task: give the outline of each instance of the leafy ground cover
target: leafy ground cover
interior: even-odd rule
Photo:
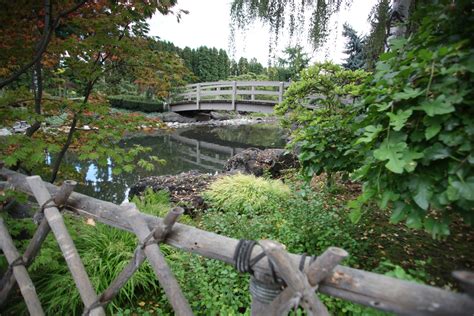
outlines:
[[[314,178],[309,187],[294,171],[287,174],[281,182],[268,190],[260,189],[275,183],[271,181],[247,177],[245,186],[240,184],[246,176],[230,177],[219,187],[210,187],[206,195],[220,194],[220,200],[208,199],[209,209],[195,217],[184,216],[181,222],[220,234],[236,238],[254,239],[271,238],[284,243],[290,252],[299,253],[318,254],[331,245],[345,248],[352,255],[343,263],[352,267],[386,274],[399,278],[436,285],[442,287],[455,288],[450,275],[452,270],[461,268],[472,269],[474,261],[470,253],[474,236],[470,230],[461,224],[454,227],[450,236],[443,240],[435,240],[427,233],[410,229],[401,224],[394,225],[389,223],[389,211],[380,211],[376,206],[356,224],[351,223],[346,203],[360,192],[360,185],[339,180],[327,190],[325,177]],[[239,274],[232,266],[186,253],[167,246],[161,247],[195,313],[201,316],[216,313],[227,314],[249,314],[250,300],[248,289],[248,276]],[[95,287],[102,291],[129,259],[136,244],[136,238],[130,234],[96,223],[93,227],[76,218],[72,218],[67,222]],[[31,269],[38,293],[50,314],[60,313],[81,314],[79,299],[54,240],[49,239],[38,260]],[[123,292],[108,307],[108,313],[122,315],[165,315],[173,313],[149,266],[145,264]],[[171,205],[166,193],[149,191],[135,201],[142,212],[162,216]],[[323,296],[324,301],[334,315],[371,315],[380,313],[370,309],[329,297]],[[25,235],[26,223],[7,221],[13,235]],[[242,212],[240,198],[245,197],[252,186],[260,188]],[[283,193],[286,198],[260,209],[260,200]],[[12,314],[24,309],[21,299],[17,296],[5,315]],[[236,207],[228,206],[222,207],[218,201],[228,198],[227,203],[236,203]],[[71,284],[71,293],[56,284]],[[229,191],[221,186],[233,187]]]

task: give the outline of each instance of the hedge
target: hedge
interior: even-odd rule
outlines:
[[[109,96],[108,99],[112,107],[125,109],[130,110],[146,112],[163,112],[164,108],[164,102],[161,100],[149,100],[139,96],[127,95],[119,95],[115,96]]]

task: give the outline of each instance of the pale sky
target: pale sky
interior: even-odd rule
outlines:
[[[176,9],[188,10],[189,14],[183,15],[179,24],[174,15],[163,16],[157,13],[150,21],[150,35],[158,36],[163,40],[171,41],[177,46],[183,48],[187,46],[194,48],[201,46],[215,47],[224,49],[232,57],[232,53],[229,43],[230,4],[232,0],[179,0]],[[298,44],[304,47],[307,53],[311,56],[313,61],[331,60],[337,63],[344,59],[343,49],[345,41],[342,35],[342,26],[346,21],[360,34],[367,34],[370,29],[367,19],[371,9],[378,0],[354,0],[350,8],[341,10],[330,22],[330,37],[324,48],[317,52],[313,52],[311,45],[307,42],[306,31],[301,35],[294,35],[291,39],[287,33],[283,33],[276,50],[277,54],[290,44],[293,45]],[[235,49],[234,58],[238,60],[242,56],[250,59],[255,56],[264,67],[268,64],[269,28],[260,22],[256,22],[248,26],[248,31],[244,33],[238,31],[234,45]]]

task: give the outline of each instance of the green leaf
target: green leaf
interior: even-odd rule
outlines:
[[[402,92],[395,93],[392,98],[396,101],[412,99],[417,97],[423,94],[423,90],[416,88],[418,89],[414,89],[410,87],[406,87]]]
[[[356,142],[356,144],[363,143],[369,143],[375,139],[382,130],[382,125],[378,124],[377,126],[370,125],[365,127],[363,136],[359,138]]]
[[[421,229],[423,226],[422,221],[420,215],[416,212],[411,212],[408,216],[407,220],[406,221],[406,225],[410,228],[417,229]]]
[[[390,223],[395,224],[396,224],[403,220],[407,217],[406,209],[406,205],[404,202],[398,201],[394,203],[394,207],[393,212],[390,218]]]
[[[17,162],[18,161],[17,157],[13,155],[10,155],[5,158],[4,159],[5,166],[9,167],[14,166]]]
[[[430,218],[426,219],[424,224],[425,230],[426,232],[431,233],[433,238],[435,239],[439,236],[446,236],[450,234],[448,223],[433,219],[434,218]]]
[[[353,209],[349,214],[349,217],[352,223],[354,223],[354,224],[359,222],[362,216],[362,212],[360,208],[355,208],[357,209]]]
[[[134,165],[130,164],[125,165],[123,166],[123,170],[128,173],[132,172],[134,169],[135,168]]]
[[[93,153],[89,153],[88,156],[89,159],[94,160],[99,158],[99,154],[95,152],[91,152]]]
[[[439,125],[432,125],[428,127],[425,131],[425,136],[426,140],[429,140],[438,134],[441,129],[441,125],[437,124]]]
[[[427,100],[421,103],[420,107],[419,108],[426,112],[429,116],[432,116],[445,114],[450,113],[455,111],[455,107],[449,102],[447,102],[446,98],[444,95],[440,95],[434,100]]]
[[[379,205],[382,210],[386,209],[389,202],[390,201],[392,201],[398,199],[399,195],[391,191],[387,190],[385,190],[382,195],[382,199],[380,201]]]
[[[413,199],[418,206],[424,210],[427,210],[429,206],[429,202],[431,198],[433,193],[431,189],[430,182],[418,179],[416,181],[412,179],[412,182],[416,182]]]
[[[405,161],[405,165],[404,167],[407,172],[413,172],[415,169],[417,165],[416,159],[419,159],[424,157],[424,154],[422,153],[417,152],[413,150],[406,150],[403,156],[403,160]]]
[[[465,199],[470,201],[474,201],[474,177],[470,177],[463,181],[453,181],[449,184],[452,189],[456,191],[456,196],[459,196]]]
[[[411,109],[407,110],[398,110],[396,114],[392,113],[387,113],[390,119],[390,124],[393,128],[396,131],[400,131],[404,126],[406,122],[411,115],[413,111]]]
[[[384,140],[379,148],[375,150],[373,154],[376,159],[381,161],[388,160],[388,161],[385,165],[386,168],[395,173],[401,174],[404,170],[405,162],[403,159],[404,154],[407,148],[407,144],[404,142],[400,142],[394,143],[390,138]]]
[[[447,147],[438,142],[439,143],[436,143],[432,146],[425,149],[423,153],[424,153],[424,157],[429,160],[438,160],[446,158],[450,156],[450,149]]]

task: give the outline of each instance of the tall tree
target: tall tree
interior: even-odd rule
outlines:
[[[131,157],[136,157],[141,150],[126,152],[114,145],[121,136],[122,132],[135,125],[124,125],[120,123],[121,118],[107,115],[107,109],[91,97],[95,85],[103,75],[120,65],[127,64],[131,65],[141,58],[148,58],[146,36],[148,29],[147,19],[158,11],[164,14],[168,13],[176,1],[145,3],[138,1],[119,2],[115,1],[102,0],[92,2],[84,1],[81,7],[69,12],[67,23],[59,18],[57,24],[52,26],[48,44],[39,54],[42,68],[63,69],[63,76],[76,83],[82,97],[82,102],[77,103],[66,100],[61,101],[62,107],[58,109],[56,101],[47,103],[48,112],[28,111],[19,112],[7,104],[2,104],[0,116],[7,122],[20,118],[33,122],[45,121],[45,116],[61,112],[69,113],[70,126],[67,135],[58,135],[52,138],[46,130],[40,136],[29,139],[22,135],[12,136],[0,146],[1,155],[5,160],[7,166],[14,166],[23,163],[22,168],[31,169],[45,161],[44,154],[55,156],[50,173],[52,182],[56,179],[64,156],[71,145],[75,142],[78,148],[84,148],[81,157],[95,159],[103,163],[107,161],[107,154],[118,162],[130,162]],[[17,29],[9,28],[10,43],[21,42],[22,37],[33,43],[38,42],[33,38],[29,38],[25,30],[39,28],[39,34],[46,32],[45,23],[53,23],[47,12],[51,12],[51,16],[61,16],[61,12],[67,12],[59,6],[70,6],[72,1],[46,1],[43,3],[53,6],[44,10],[34,1],[23,0],[17,10],[9,11],[10,15],[2,13],[2,23],[10,26],[21,20],[21,26]],[[15,50],[13,44],[7,44],[0,54],[2,74],[6,82],[10,84],[20,77],[11,80],[17,72],[24,68],[23,64],[31,55],[38,56],[37,47]],[[77,126],[92,123],[100,126],[98,133],[90,133],[78,142]],[[43,86],[37,75],[44,73],[44,69],[37,69],[35,75],[35,92],[37,100],[39,88]],[[5,71],[4,60],[13,65]],[[38,14],[40,18],[34,19],[30,17],[31,12]],[[133,169],[133,165],[128,164],[126,170]],[[93,121],[92,117],[101,117]],[[155,76],[161,75],[154,71]],[[3,94],[8,95],[8,90]]]
[[[288,46],[283,52],[283,57],[278,58],[277,70],[278,76],[277,80],[282,81],[297,80],[301,71],[309,65],[310,59],[307,54],[304,50],[302,46],[298,45],[294,46]]]
[[[347,43],[346,41],[344,53],[348,55],[343,65],[347,69],[354,70],[358,69],[363,68],[365,62],[364,57],[363,51],[364,47],[364,39],[360,37],[357,33],[349,24],[345,23],[343,26],[343,36],[347,38]]]
[[[249,71],[249,72],[259,75],[264,73],[264,68],[262,64],[258,62],[259,61],[255,58],[252,58],[249,62],[249,67],[248,65]]]

